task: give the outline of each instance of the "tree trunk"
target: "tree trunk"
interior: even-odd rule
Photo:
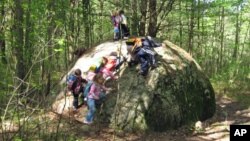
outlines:
[[[213,74],[217,73],[217,68],[218,70],[217,65],[218,67],[218,62],[216,62],[217,58],[215,54],[217,53],[217,49],[218,49],[216,45],[217,37],[216,35],[218,34],[217,29],[216,31],[218,23],[216,23],[220,21],[215,20],[213,30],[213,39],[211,44],[212,50],[211,54],[207,54],[211,56],[210,63],[208,67],[212,68],[211,69],[211,73],[215,73]]]
[[[139,21],[137,13],[138,11],[137,12],[138,8],[138,4],[136,0],[133,0],[131,4],[132,16],[132,22],[130,30],[131,28],[131,31],[130,31],[132,35],[137,36],[138,34],[138,21]]]
[[[149,22],[148,31],[148,35],[150,35],[152,37],[156,37],[157,29],[157,15],[158,17],[156,9],[157,3],[157,1],[155,0],[149,0]]]
[[[51,71],[53,70],[52,66],[53,66],[52,54],[53,48],[53,32],[55,28],[55,23],[54,18],[52,13],[53,13],[55,5],[55,1],[54,0],[50,0],[49,5],[48,3],[48,8],[51,13],[49,14],[48,19],[49,25],[48,23],[47,31],[47,35],[48,47],[47,52],[49,57],[48,58],[48,62],[45,62],[46,68],[44,68],[46,73],[45,75],[47,77],[45,78],[46,82],[45,95],[48,95],[50,93],[51,85]]]
[[[247,31],[245,35],[244,42],[243,46],[242,47],[240,55],[240,59],[244,59],[242,58],[243,56],[244,50],[246,41],[249,41],[247,40],[248,38],[248,34],[250,37],[250,20],[247,27],[247,30],[245,31]],[[249,45],[250,45],[250,44],[249,43]]]
[[[30,12],[31,4],[31,0],[28,0],[28,6],[26,12],[26,17],[25,21],[26,19],[25,34],[25,40],[24,47],[25,61],[27,66],[31,66],[32,62],[32,58],[33,54],[32,56],[33,52],[32,41],[30,34],[33,28],[32,24],[30,20]]]
[[[69,44],[73,51],[76,47],[74,43],[74,41],[75,41],[77,37],[75,35],[75,23],[76,19],[74,9],[75,9],[76,1],[74,0],[70,0],[70,14],[69,19],[70,17],[69,24]]]
[[[5,36],[5,32],[4,27],[5,25],[3,21],[4,21],[5,13],[5,8],[4,4],[5,6],[5,1],[3,0],[2,3],[1,7],[0,11],[1,9],[0,18],[0,24],[1,22],[0,29],[0,43],[1,59],[3,64],[7,64],[6,53],[6,49]]]
[[[236,27],[235,38],[235,46],[233,51],[233,55],[232,58],[233,56],[233,61],[236,61],[237,59],[239,44],[240,40],[239,42],[240,38],[239,36],[240,34],[240,21],[239,17],[240,13],[239,6],[237,8],[236,20],[236,24],[235,29]]]
[[[180,37],[179,41],[179,45],[182,46],[183,40],[182,42],[183,38],[182,40],[183,36],[182,38],[183,34],[183,30],[182,19],[182,3],[183,2],[179,1],[179,39]]]
[[[190,13],[191,11],[191,16],[189,22],[190,20],[189,25],[189,30],[188,34],[189,32],[188,41],[188,51],[191,55],[192,57],[193,49],[193,39],[194,25],[194,18],[195,14],[194,16],[195,12],[195,0],[192,0],[191,9]]]
[[[206,47],[207,41],[205,39],[206,35],[205,34],[205,26],[204,15],[202,14],[202,25],[201,23],[202,33],[201,31],[202,35],[202,40],[201,38],[203,45],[203,47],[201,49],[201,55],[205,57],[204,58],[207,58],[207,45]],[[202,62],[202,66],[206,66],[204,67],[205,71],[206,73],[207,71],[207,65],[208,67],[207,62],[208,62],[207,59],[206,59]],[[205,7],[204,4],[203,5],[202,8],[202,13],[205,11]],[[206,3],[205,2],[205,0],[203,0],[203,3]]]
[[[221,20],[220,31],[221,35],[220,36],[220,55],[219,68],[222,68],[223,64],[223,56],[224,42],[224,15],[225,17],[224,12],[224,7],[222,7],[221,12]]]
[[[23,22],[23,9],[21,5],[21,0],[15,0],[14,2],[15,6],[14,21],[14,28],[13,26],[14,32],[14,39],[15,41],[14,45],[15,49],[15,53],[17,60],[16,68],[16,72],[18,79],[16,86],[21,86],[19,88],[19,92],[23,92],[25,88],[24,81],[25,81],[26,67],[24,57],[24,39]]]
[[[84,40],[85,44],[85,47],[88,48],[90,47],[90,37],[91,39],[90,34],[90,30],[89,17],[89,13],[90,7],[89,9],[90,4],[90,0],[82,0],[83,8],[83,14],[84,28],[84,32],[85,42]]]
[[[197,45],[197,49],[196,56],[202,57],[200,56],[202,56],[201,53],[201,49],[202,51],[201,47],[201,43],[200,36],[201,38],[200,33],[200,14],[201,16],[200,12],[201,14],[200,9],[201,9],[200,4],[200,0],[198,0],[197,5],[197,40],[198,38]]]
[[[101,14],[100,19],[99,30],[100,28],[99,32],[100,30],[99,39],[101,41],[103,41],[103,18],[104,4],[104,0],[99,0],[100,4],[100,10]]]
[[[148,0],[141,0],[141,4],[140,2],[141,6],[140,7],[141,15],[139,29],[139,35],[141,36],[145,36],[146,21],[147,14]]]

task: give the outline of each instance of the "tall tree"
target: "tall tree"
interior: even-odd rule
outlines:
[[[157,4],[157,1],[155,0],[149,0],[149,23],[148,30],[148,34],[153,37],[156,37],[157,29],[157,14],[158,16],[156,8]]]
[[[137,15],[138,11],[137,12],[138,8],[138,2],[135,0],[133,0],[131,3],[132,14],[132,18],[131,31],[132,36],[133,35],[137,35],[138,33],[138,13]]]
[[[54,11],[55,5],[55,0],[50,0],[48,6],[49,13],[47,14],[49,14],[47,18],[48,22],[47,33],[47,38],[48,44],[47,53],[49,57],[48,58],[48,62],[44,62],[47,63],[44,65],[47,67],[43,69],[47,70],[45,72],[46,88],[45,91],[45,95],[48,95],[50,93],[51,87],[51,74],[52,68],[53,64],[52,66],[53,61],[52,59],[53,43],[53,34],[55,27],[55,23],[54,14],[52,14],[55,10]]]
[[[99,28],[100,30],[99,38],[102,42],[103,38],[103,18],[104,4],[104,0],[99,0],[100,6],[100,11],[101,15],[99,16],[100,20]]]
[[[24,45],[25,51],[24,49],[25,53],[24,51],[25,57],[25,61],[27,65],[30,64],[32,64],[32,57],[33,51],[32,47],[33,49],[32,42],[33,44],[31,37],[31,32],[33,28],[33,26],[31,22],[31,12],[30,14],[31,10],[31,0],[28,0],[28,4],[27,9],[25,15],[26,15],[25,18],[25,38],[24,36],[25,40]]]
[[[224,28],[225,24],[224,26],[224,18],[225,20],[224,16],[225,18],[224,7],[223,5],[221,8],[221,16],[220,20],[221,18],[220,27],[220,61],[219,62],[220,68],[222,68],[223,62],[223,56],[224,42]]]
[[[84,29],[85,45],[86,48],[90,47],[90,22],[89,18],[90,10],[90,0],[82,0],[83,8],[83,13]]]
[[[18,80],[16,86],[20,86],[20,92],[23,92],[25,88],[24,81],[26,73],[26,66],[24,58],[24,42],[23,19],[23,10],[21,0],[15,0],[14,2],[15,6],[14,19],[14,23],[13,27],[14,31],[14,45],[15,55],[17,59],[16,70],[16,74],[18,78]]]
[[[182,48],[183,38],[183,31],[182,18],[182,1],[179,1],[179,20],[178,18],[179,22],[179,44]]]
[[[192,0],[191,8],[190,10],[191,14],[189,22],[189,28],[188,32],[189,30],[188,34],[189,32],[188,41],[188,51],[192,56],[193,48],[193,40],[194,36],[193,38],[194,30],[194,25],[195,11],[196,7],[195,9],[195,0]]]
[[[3,0],[0,6],[1,6],[0,19],[0,45],[1,57],[2,63],[6,64],[7,62],[6,55],[5,51],[6,53],[6,49],[5,36],[5,30],[4,32],[5,27],[4,29],[5,21],[4,23],[5,17],[4,19],[5,15],[5,8],[4,4],[5,6],[5,1]]]
[[[147,14],[148,0],[141,0],[140,3],[141,6],[140,7],[141,16],[140,21],[139,30],[139,34],[140,36],[144,36],[145,35],[146,21]]]
[[[237,60],[238,51],[240,39],[239,37],[240,33],[240,17],[239,19],[240,15],[240,5],[238,5],[236,10],[237,14],[236,12],[236,18],[235,31],[236,29],[235,36],[235,43],[233,52],[233,56],[232,56],[234,60]]]

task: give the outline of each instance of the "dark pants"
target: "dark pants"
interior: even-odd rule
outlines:
[[[141,49],[148,55],[150,65],[153,67],[155,67],[157,62],[156,63],[156,59],[155,55],[156,57],[156,52],[153,51],[151,47],[148,47],[146,46]]]
[[[143,43],[142,41],[143,46],[146,46],[152,48],[156,47],[160,47],[161,45],[161,44],[156,42],[150,37],[146,37],[143,39]]]
[[[126,37],[130,36],[129,29],[125,24],[121,24],[122,37]]]
[[[141,48],[137,51],[136,56],[137,60],[138,59],[141,66],[140,67],[141,73],[143,76],[147,75],[149,68],[149,66],[151,66],[155,67],[156,65],[155,53],[149,48],[148,47],[144,47],[142,48]]]
[[[79,105],[78,104],[79,95],[80,95],[80,99],[81,99],[83,103],[84,101],[84,97],[82,93],[81,95],[79,94],[77,94],[73,93],[73,98],[74,96],[73,103],[73,107],[77,109]]]
[[[120,57],[117,57],[115,66],[115,70],[118,70],[123,63],[124,63],[125,59],[123,57],[119,56]]]

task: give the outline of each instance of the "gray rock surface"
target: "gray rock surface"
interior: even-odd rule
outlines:
[[[108,85],[113,87],[115,90],[110,93],[101,109],[97,113],[96,120],[107,123],[111,126],[126,131],[142,130],[143,131],[147,130],[162,131],[179,127],[179,126],[193,122],[206,120],[214,115],[215,111],[215,98],[214,91],[208,79],[194,59],[184,50],[168,41],[164,41],[163,47],[154,48],[158,54],[157,58],[158,62],[158,68],[151,70],[146,78],[137,75],[138,66],[129,68],[126,64],[121,67],[119,74],[119,80],[109,82]],[[94,59],[103,56],[107,55],[112,51],[116,51],[121,48],[122,55],[126,56],[126,46],[124,42],[107,42],[98,46],[88,53],[82,56],[76,63],[72,70],[79,68],[85,73]],[[55,108],[65,104],[62,102],[55,102],[57,104],[54,109],[63,109],[61,108]],[[63,114],[67,114],[67,112],[59,111]],[[62,81],[62,86],[65,81],[65,77]]]

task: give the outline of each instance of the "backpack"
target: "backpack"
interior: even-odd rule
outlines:
[[[77,94],[80,92],[81,86],[81,82],[78,82],[77,80],[77,76],[73,74],[70,74],[66,79],[67,88],[71,91]]]
[[[86,85],[83,92],[84,98],[87,98],[88,95],[90,90],[93,83],[92,81],[89,81]]]
[[[66,83],[69,90],[73,90],[73,88],[74,88],[76,84],[75,84],[77,79],[76,75],[72,74],[70,74],[66,79]]]
[[[92,81],[89,81],[85,87],[84,90],[83,95],[84,93],[84,100],[87,101],[87,97],[89,94],[89,92],[93,83]],[[101,92],[100,97],[100,99],[95,101],[96,106],[97,105],[101,105],[105,99],[106,97],[105,93],[103,92]]]
[[[104,57],[103,57],[96,59],[94,63],[90,66],[89,71],[94,71],[92,72],[98,73],[103,66],[104,65],[103,62]]]

